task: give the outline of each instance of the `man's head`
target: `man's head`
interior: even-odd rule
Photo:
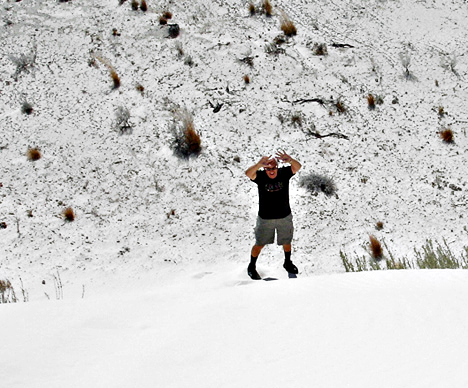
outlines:
[[[278,170],[276,159],[275,160],[274,158],[269,160],[267,166],[264,168],[266,173],[268,177],[272,179],[276,178]]]

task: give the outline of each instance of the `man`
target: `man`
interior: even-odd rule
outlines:
[[[256,270],[256,261],[261,251],[265,245],[274,243],[275,231],[277,235],[277,244],[283,246],[285,256],[284,267],[288,273],[297,274],[298,270],[291,260],[291,243],[293,236],[293,224],[291,210],[289,202],[289,179],[300,170],[301,164],[283,151],[277,153],[275,158],[265,156],[261,158],[259,162],[247,169],[245,173],[252,181],[258,185],[259,201],[259,209],[255,231],[255,244],[251,251],[251,260],[247,270],[249,276],[256,281],[261,279]],[[277,160],[289,164],[289,166],[278,168]]]

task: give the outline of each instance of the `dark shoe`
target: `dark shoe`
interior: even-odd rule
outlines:
[[[298,274],[298,268],[291,262],[293,261],[285,261],[283,266],[286,271],[291,274]]]
[[[261,278],[259,274],[257,273],[256,268],[257,267],[249,265],[247,271],[248,274],[251,279],[256,280],[261,280]]]

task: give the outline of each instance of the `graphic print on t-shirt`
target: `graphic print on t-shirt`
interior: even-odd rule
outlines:
[[[269,192],[274,192],[282,190],[284,186],[283,183],[284,182],[279,181],[281,182],[277,182],[269,184],[265,184],[264,189]]]

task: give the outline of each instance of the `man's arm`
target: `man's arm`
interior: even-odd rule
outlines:
[[[295,174],[299,171],[302,166],[298,161],[294,159],[283,151],[279,151],[276,155],[278,159],[285,163],[289,163],[291,166],[292,173]]]
[[[250,178],[251,180],[255,180],[257,175],[257,172],[260,168],[268,166],[268,163],[270,159],[270,157],[265,156],[261,158],[259,162],[252,166],[248,168],[245,172],[246,176]]]

